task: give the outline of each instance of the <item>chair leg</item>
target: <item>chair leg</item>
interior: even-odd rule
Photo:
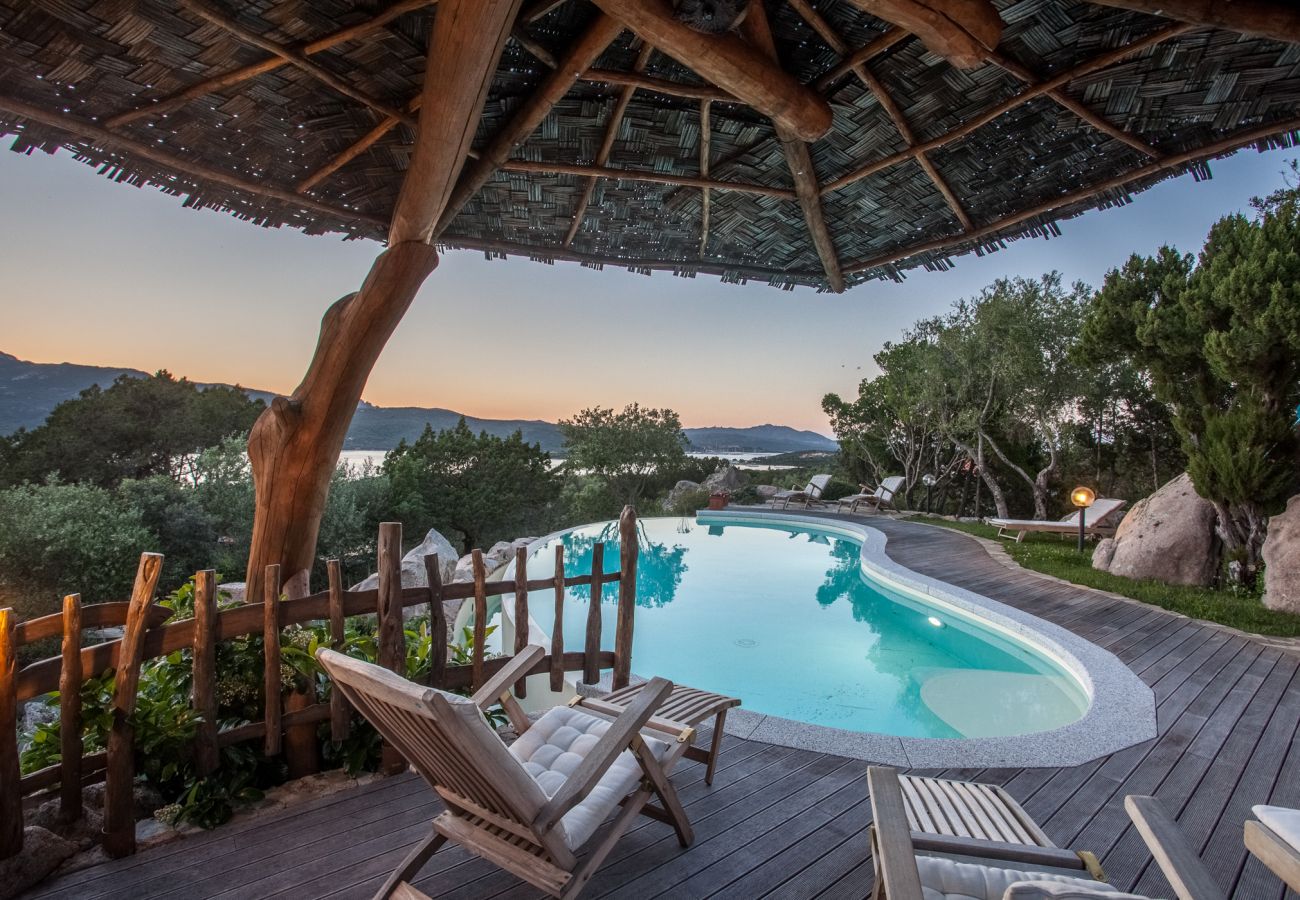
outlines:
[[[429,837],[412,849],[402,863],[389,877],[381,888],[374,896],[373,900],[387,900],[402,882],[408,882],[415,876],[428,860],[448,839],[434,829]]]
[[[709,755],[706,767],[705,782],[708,787],[712,785],[722,739],[724,735],[724,729],[727,712],[725,707],[718,714],[715,720]]]

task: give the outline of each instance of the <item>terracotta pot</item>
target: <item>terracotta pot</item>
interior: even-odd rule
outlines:
[[[708,505],[708,509],[713,510],[722,510],[728,505],[729,499],[729,495],[724,492],[717,492],[710,495]]]

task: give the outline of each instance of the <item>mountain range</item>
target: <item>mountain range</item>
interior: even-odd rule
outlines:
[[[92,366],[67,363],[52,364],[29,362],[0,351],[0,434],[7,435],[20,428],[33,428],[41,424],[58,403],[75,398],[83,390],[95,384],[106,387],[123,374],[147,378],[147,373],[135,369]],[[402,439],[414,440],[428,423],[435,431],[453,427],[463,414],[445,408],[381,407],[363,401],[358,407],[345,442],[345,449],[366,450],[389,450]],[[816,432],[777,425],[767,424],[743,428],[713,427],[684,429],[693,451],[714,453],[756,452],[832,451],[838,448],[834,441]],[[562,437],[556,424],[540,420],[498,420],[464,416],[471,429],[505,437],[519,429],[526,441],[540,444],[543,449],[554,452],[562,448]],[[250,396],[268,401],[274,393],[244,388]]]

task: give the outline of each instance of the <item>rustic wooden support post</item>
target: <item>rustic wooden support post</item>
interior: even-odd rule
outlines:
[[[83,677],[81,654],[82,613],[80,594],[70,594],[63,598],[63,629],[59,686],[60,698],[60,817],[66,824],[80,819],[83,811],[82,796],[82,757],[83,753],[81,692]]]
[[[255,478],[256,507],[247,578],[249,596],[259,595],[266,564],[281,563],[289,580],[310,569],[331,476],[370,370],[427,276],[438,264],[431,233],[464,166],[503,47],[513,27],[520,0],[440,0],[429,39],[417,139],[391,219],[388,250],[379,256],[360,291],[339,301],[326,313],[313,359],[303,380],[289,398],[277,398],[255,424],[249,438],[249,454]],[[309,198],[296,195],[299,205],[309,208]]]
[[[345,636],[344,602],[341,567],[338,559],[327,560],[329,624],[332,649],[342,652]],[[344,694],[336,687],[331,690],[330,699],[330,716],[331,740],[337,743],[345,739],[350,731],[350,707]]]
[[[263,586],[264,692],[264,721],[265,725],[264,752],[266,756],[277,756],[282,750],[282,693],[279,606],[281,566],[273,564],[266,567]]]
[[[551,638],[550,679],[550,688],[554,693],[563,690],[565,672],[563,659],[564,653],[563,625],[566,594],[564,560],[565,552],[563,542],[557,542],[555,549],[554,584],[554,619]]]
[[[624,507],[619,521],[620,541],[620,570],[619,593],[614,652],[615,656],[612,680],[613,689],[617,690],[627,686],[630,680],[631,662],[636,599],[636,573],[639,547],[637,539],[637,521],[635,509],[629,505]]]
[[[109,856],[122,857],[135,851],[134,780],[134,728],[130,720],[135,708],[149,610],[162,569],[163,555],[154,553],[142,553],[128,607],[123,637],[119,645],[112,715],[113,720],[107,744],[106,785],[104,798],[103,845]]]
[[[514,627],[514,654],[520,654],[528,645],[529,629],[530,625],[528,605],[527,570],[526,566],[527,554],[526,546],[517,546],[515,553],[515,596],[513,613]],[[515,683],[514,692],[520,698],[526,698],[526,680],[521,678]]]
[[[604,548],[604,542],[596,542],[593,548],[591,571],[590,601],[586,623],[583,666],[583,681],[587,684],[597,683],[599,679],[599,658],[602,624],[601,607]]]
[[[429,593],[430,617],[430,685],[438,687],[445,683],[448,651],[448,625],[444,603],[443,589],[439,556],[435,553],[424,557],[424,561]]]
[[[291,726],[285,730],[284,742],[284,754],[289,778],[294,779],[317,773],[320,769],[319,743],[316,736],[317,728],[314,721]],[[290,713],[299,711],[314,706],[316,702],[316,694],[314,684],[308,691],[288,691],[285,703],[285,710]]]
[[[487,606],[486,599],[486,572],[481,550],[476,548],[472,552],[472,569],[474,589],[474,601],[473,644],[471,658],[472,689],[476,690],[482,686],[484,678],[483,664],[486,635]]]
[[[195,738],[195,763],[199,776],[205,776],[216,770],[219,764],[219,757],[216,684],[216,637],[218,629],[218,620],[215,571],[209,569],[198,572],[195,577],[192,673],[192,706],[201,717]]]
[[[7,859],[21,852],[23,845],[23,832],[22,795],[20,785],[21,776],[17,740],[17,676],[14,611],[9,608],[0,609],[0,859]]]
[[[378,546],[378,589],[377,608],[378,630],[378,665],[403,677],[406,675],[406,655],[403,617],[401,560],[402,556],[402,525],[397,522],[380,523]],[[394,774],[406,768],[407,762],[396,749],[386,742],[383,746],[381,768],[385,773]]]

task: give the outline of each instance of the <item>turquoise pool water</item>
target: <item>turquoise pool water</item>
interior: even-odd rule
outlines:
[[[640,549],[632,668],[641,675],[660,675],[691,686],[741,697],[747,710],[837,728],[912,737],[952,738],[1020,735],[1060,727],[1081,718],[1088,706],[1082,687],[1054,661],[977,624],[866,579],[860,566],[858,542],[811,528],[764,525],[711,525],[681,518],[652,518],[639,521]],[[614,522],[579,527],[555,539],[564,543],[569,575],[589,572],[595,542],[606,541],[606,571],[618,569],[618,532]],[[570,588],[563,610],[567,649],[580,648],[590,600],[589,588]],[[545,591],[530,595],[530,615],[548,636],[553,625],[554,593]],[[618,586],[610,583],[602,595],[603,647],[613,647]],[[550,572],[554,564],[554,540],[536,550],[530,560],[530,572]]]

